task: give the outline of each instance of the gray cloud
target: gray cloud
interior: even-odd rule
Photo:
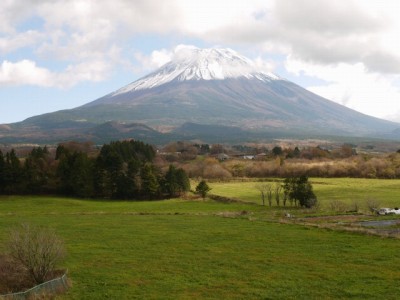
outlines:
[[[382,20],[365,12],[351,0],[347,1],[342,1],[320,0],[316,1],[312,0],[298,0],[294,1],[288,0],[277,0],[275,8],[276,16],[284,27],[299,32],[310,32],[328,37],[336,37],[351,34],[361,34],[375,32],[379,30],[382,26]]]
[[[400,56],[389,53],[382,51],[376,51],[366,54],[363,60],[366,66],[369,71],[385,73],[390,74],[396,74],[400,72]]]
[[[373,14],[364,9],[363,1],[299,0],[276,0],[274,5],[270,11],[252,15],[238,23],[216,28],[202,34],[201,38],[210,40],[217,43],[244,44],[256,45],[260,48],[267,45],[274,50],[283,52],[310,63],[327,64],[348,63],[352,64],[361,62],[371,71],[385,73],[400,73],[400,57],[397,53],[397,49],[391,49],[381,43],[383,35],[392,25],[385,15],[377,12]],[[400,45],[400,35],[394,43]]]
[[[362,62],[371,71],[386,73],[400,73],[400,56],[392,54],[382,47],[380,42],[382,33],[385,31],[387,20],[382,16],[377,17],[369,14],[353,1],[342,2],[323,0],[316,1],[308,0],[298,0],[294,6],[291,0],[281,0],[276,2],[276,18],[281,25],[279,42],[290,45],[292,54],[296,57],[305,61],[323,64],[328,64],[344,62],[349,63]]]

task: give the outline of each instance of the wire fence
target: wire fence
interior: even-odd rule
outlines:
[[[32,288],[26,291],[22,292],[0,295],[0,299],[9,300],[17,300],[34,299],[38,298],[39,300],[42,295],[53,295],[61,293],[68,289],[68,281],[66,273],[61,277],[57,278],[43,283]]]

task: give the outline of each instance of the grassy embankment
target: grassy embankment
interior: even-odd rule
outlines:
[[[400,292],[400,271],[399,240],[270,222],[268,217],[273,209],[254,205],[238,204],[223,204],[210,201],[192,201],[176,200],[147,202],[93,201],[45,197],[0,197],[0,250],[2,250],[8,229],[14,225],[25,222],[53,227],[66,243],[68,256],[65,266],[68,270],[74,286],[59,299],[273,299],[338,299],[343,298],[396,299]],[[338,180],[317,179],[325,184],[314,184],[318,198],[323,202],[340,192],[351,200],[351,193],[364,200],[366,194],[364,185],[371,187],[371,193],[379,194],[381,199],[388,204],[395,203],[395,189],[389,189],[387,181],[376,182],[374,187],[361,181],[343,181],[343,187]],[[237,183],[237,192],[233,191],[235,197],[253,190]],[[223,187],[213,184],[213,193]],[[248,211],[247,215],[233,214],[244,210]],[[355,186],[346,188],[346,182]]]

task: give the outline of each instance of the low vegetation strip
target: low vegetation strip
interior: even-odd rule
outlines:
[[[213,194],[208,194],[208,197],[213,200],[218,202],[227,203],[236,203],[249,204],[256,205],[256,203],[243,201],[243,200],[227,197],[217,195]]]
[[[0,299],[8,300],[29,299],[44,299],[54,297],[54,296],[64,292],[67,290],[69,286],[67,274],[65,273],[64,275],[58,278],[45,282],[30,289],[22,292],[0,295]]]

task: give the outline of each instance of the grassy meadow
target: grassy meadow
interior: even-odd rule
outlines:
[[[46,197],[0,197],[0,252],[4,251],[8,229],[23,222],[52,227],[65,242],[68,254],[64,267],[68,269],[73,288],[56,299],[350,299],[397,299],[400,292],[400,254],[400,240],[289,224],[281,224],[271,219],[274,209],[251,204],[232,203],[226,204],[205,200],[179,200],[131,202],[125,201],[99,201]],[[354,179],[313,179],[315,192],[322,203],[339,195],[345,201],[353,201],[352,197],[362,200],[369,196],[375,196],[387,205],[396,204],[396,183],[400,188],[400,181],[369,181]],[[240,183],[212,183],[212,193],[257,202],[257,193],[253,182]]]
[[[359,203],[362,208],[365,208],[366,201],[371,200],[379,201],[381,206],[396,207],[400,207],[400,180],[371,179],[349,178],[310,178],[315,193],[322,208],[327,209],[331,200],[337,200],[350,205],[354,202]],[[253,181],[233,182],[214,182],[209,184],[212,189],[210,193],[223,196],[230,197],[254,203],[261,204],[260,192],[255,187],[258,181]]]

